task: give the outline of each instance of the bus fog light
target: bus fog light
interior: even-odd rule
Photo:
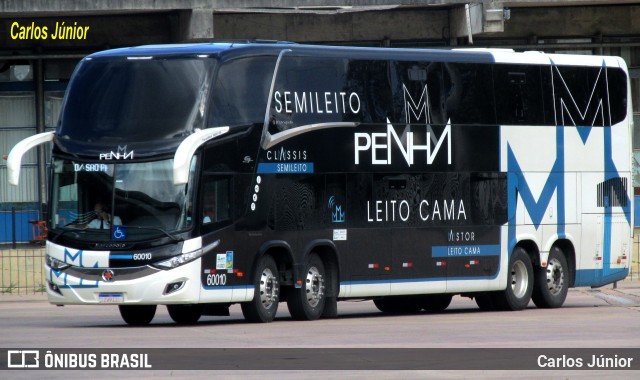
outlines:
[[[165,295],[170,294],[179,290],[183,288],[185,283],[185,281],[180,281],[178,282],[168,283],[163,294]]]
[[[51,291],[56,293],[60,295],[62,295],[61,291],[58,286],[54,284],[49,282],[48,284],[49,288]]]

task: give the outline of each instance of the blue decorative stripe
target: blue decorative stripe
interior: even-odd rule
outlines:
[[[289,174],[310,173],[314,173],[314,164],[306,162],[282,162],[278,163],[259,163],[258,166],[257,173],[262,174]]]
[[[96,284],[92,285],[57,285],[58,288],[63,289],[85,289],[98,288],[98,285],[96,281]]]
[[[108,258],[113,259],[126,259],[131,260],[133,259],[133,255],[131,254],[114,254],[116,255],[112,255]]]
[[[373,280],[352,281],[348,281],[340,282],[340,286],[365,285],[379,285],[399,283],[412,283],[435,282],[441,282],[462,281],[485,280],[492,280],[497,278],[497,274],[496,276],[488,276],[466,277],[449,277],[451,278],[444,277],[424,278],[402,279]]]
[[[491,256],[500,256],[500,245],[465,245],[463,246],[436,246],[432,247],[432,257],[439,257],[437,258],[446,257],[468,257]]]
[[[600,286],[612,283],[613,282],[622,280],[629,275],[629,268],[623,268],[611,269],[609,263],[604,266],[609,268],[603,277],[603,269],[585,269],[576,271],[575,287],[584,286]]]
[[[246,285],[226,286],[212,286],[202,285],[202,288],[206,290],[227,290],[240,289],[253,290],[255,286],[251,285]]]

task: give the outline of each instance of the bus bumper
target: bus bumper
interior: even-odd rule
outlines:
[[[149,273],[138,278],[130,278],[120,270],[116,268],[100,270],[100,278],[84,276],[75,276],[73,271],[66,270],[58,272],[45,265],[45,271],[47,279],[47,291],[49,303],[60,305],[83,304],[181,304],[198,303],[200,299],[200,279],[201,257],[193,261],[176,268],[168,270],[162,270],[150,267],[141,268]]]

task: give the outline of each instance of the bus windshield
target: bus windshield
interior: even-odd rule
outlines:
[[[64,159],[55,159],[53,163],[54,167],[51,212],[51,225],[54,230],[72,229],[86,231],[86,233],[72,235],[79,240],[110,240],[114,237],[109,233],[113,226],[122,226],[127,232],[127,239],[142,239],[168,235],[191,228],[192,186],[186,185],[174,185],[172,168],[174,163],[172,159],[154,162],[109,164],[76,162]],[[195,157],[191,166],[192,175],[195,168]]]
[[[131,143],[173,140],[180,141],[191,132],[198,117],[204,117],[204,105],[210,82],[210,76],[216,60],[201,58],[104,57],[85,60],[79,65],[70,84],[65,104],[61,113],[59,134],[61,143],[68,141],[83,141],[90,145],[98,144],[103,148],[105,143]]]

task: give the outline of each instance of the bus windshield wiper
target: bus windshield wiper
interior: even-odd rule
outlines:
[[[57,239],[69,232],[85,233],[87,231],[83,229],[71,228],[66,228],[66,226],[65,225],[65,229],[61,232],[56,235],[51,241],[51,243],[56,243]]]
[[[125,228],[130,229],[149,230],[156,231],[160,232],[168,237],[175,242],[179,242],[184,240],[184,239],[176,237],[167,231],[162,228],[158,227],[142,226],[134,226],[124,225]]]

